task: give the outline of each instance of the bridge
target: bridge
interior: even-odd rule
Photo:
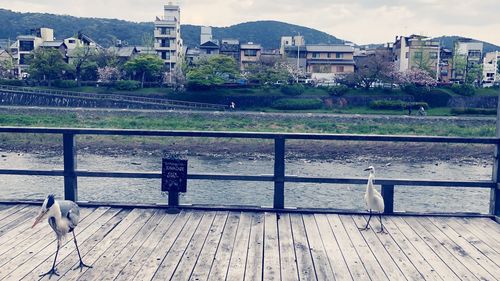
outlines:
[[[62,135],[64,170],[43,170],[1,169],[0,175],[45,176],[64,177],[64,195],[66,199],[78,201],[78,177],[161,178],[160,172],[111,172],[78,170],[76,136],[87,135],[204,138],[225,138],[266,139],[274,142],[274,173],[269,175],[211,174],[188,174],[188,181],[198,180],[274,182],[273,203],[272,207],[181,205],[178,192],[171,191],[168,196],[168,204],[160,205],[115,204],[107,202],[79,202],[82,209],[82,221],[76,230],[84,260],[95,267],[84,271],[72,270],[78,260],[71,239],[64,244],[57,267],[62,274],[61,280],[404,280],[498,280],[500,276],[500,227],[497,222],[500,216],[499,181],[499,158],[500,138],[471,138],[447,137],[314,134],[131,130],[105,129],[0,127],[0,133],[19,134],[53,134]],[[491,180],[461,181],[390,179],[377,179],[375,184],[380,185],[387,206],[383,218],[389,234],[375,233],[380,226],[376,220],[369,231],[358,231],[367,221],[367,212],[349,210],[301,209],[285,207],[285,183],[290,182],[344,184],[366,184],[366,178],[323,178],[286,175],[286,144],[287,140],[318,141],[348,141],[420,143],[487,144],[495,146],[494,167]],[[20,199],[12,201],[4,201],[0,206],[0,280],[39,280],[38,275],[50,268],[54,252],[54,238],[47,224],[30,229],[40,201],[31,202]],[[400,186],[448,188],[459,187],[489,189],[491,194],[489,214],[451,213],[407,213],[394,211],[394,190]]]

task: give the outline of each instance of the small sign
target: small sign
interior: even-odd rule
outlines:
[[[181,192],[187,192],[187,160],[176,159],[168,158],[162,158],[162,182],[161,191],[164,192],[174,191]]]

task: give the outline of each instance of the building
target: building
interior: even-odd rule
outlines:
[[[154,48],[158,55],[165,63],[169,69],[173,69],[177,63],[181,61],[183,46],[180,31],[180,6],[169,4],[164,6],[164,17],[157,17],[154,23]]]
[[[474,68],[478,65],[481,65],[483,62],[482,55],[483,57],[483,43],[472,39],[462,38],[456,41],[454,53],[455,53],[453,69],[452,78],[453,81],[461,83],[464,82],[466,76],[470,69]]]
[[[303,36],[298,35],[296,36],[285,36],[281,37],[280,50],[280,54],[283,55],[285,54],[285,49],[289,47],[305,46],[305,40]]]
[[[211,40],[205,42],[199,46],[200,54],[202,56],[208,56],[215,55],[219,54],[219,45],[217,40]]]
[[[254,44],[253,42],[249,42],[249,43],[240,45],[240,61],[239,59],[241,71],[242,70],[249,66],[248,65],[260,62],[260,58],[262,51],[262,46],[259,44]]]
[[[483,66],[483,78],[482,83],[483,87],[490,87],[496,84],[500,84],[500,68],[499,70],[500,62],[500,54],[499,50],[494,52],[484,53]]]
[[[319,80],[334,80],[336,76],[355,72],[354,71],[354,49],[352,46],[344,45],[305,45],[306,53],[306,62],[307,64],[306,71],[312,79]]]
[[[14,60],[15,67],[14,72],[16,76],[20,77],[25,77],[28,67],[28,60],[34,50],[35,51],[42,43],[47,42],[54,41],[54,33],[53,29],[47,28],[32,29],[30,35],[23,35],[17,36],[16,41],[11,47]]]
[[[393,59],[396,69],[401,72],[404,72],[409,70],[418,68],[426,70],[435,75],[436,79],[438,78],[438,71],[440,48],[440,44],[439,42],[425,36],[417,35],[412,35],[407,37],[403,36],[396,36],[395,43],[394,41],[392,50],[393,54]]]
[[[205,43],[213,40],[212,35],[212,28],[208,26],[203,26],[201,27],[200,38],[200,45],[202,45]]]
[[[439,74],[438,81],[444,83],[450,83],[452,79],[453,61],[453,54],[452,50],[442,47],[440,49],[440,54],[439,59],[440,57],[439,66]]]
[[[285,36],[281,38],[280,53],[285,60],[291,65],[294,65],[304,73],[306,73],[307,63],[307,54],[305,45],[305,41],[303,36]]]
[[[219,53],[219,54],[233,57],[234,58],[236,62],[240,62],[240,44],[239,40],[235,39],[222,39],[220,44]]]

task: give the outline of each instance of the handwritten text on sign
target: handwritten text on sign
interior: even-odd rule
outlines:
[[[164,192],[172,191],[183,192],[187,192],[187,160],[164,158],[162,160],[162,184],[161,191]]]

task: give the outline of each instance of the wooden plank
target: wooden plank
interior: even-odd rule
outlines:
[[[172,214],[168,214],[166,210],[162,210],[163,215],[156,228],[146,241],[130,260],[126,266],[122,268],[119,274],[115,280],[129,280],[133,279],[140,269],[151,255],[155,248],[157,247],[161,240],[170,228],[175,220],[177,215]]]
[[[500,270],[497,266],[493,265],[493,267],[487,267],[492,264],[481,254],[473,247],[459,237],[454,240],[449,237],[446,232],[451,235],[452,233],[448,231],[449,229],[446,224],[438,226],[426,218],[419,218],[418,220],[414,218],[407,218],[415,223],[418,223],[427,230],[429,234],[439,241],[441,245],[447,249],[451,253],[475,275],[480,280],[495,280],[493,272]],[[489,273],[488,269],[492,270]],[[499,274],[495,276],[500,276]]]
[[[113,242],[110,246],[95,262],[91,264],[94,267],[90,270],[87,270],[81,274],[78,280],[97,280],[103,272],[114,260],[129,243],[131,243],[132,238],[137,234],[150,219],[154,214],[156,212],[150,209],[140,210],[141,213],[134,223],[118,238]]]
[[[168,252],[164,257],[163,260],[155,274],[151,280],[170,280],[170,279],[174,272],[176,267],[179,263],[191,240],[200,224],[201,221],[204,216],[204,212],[194,211],[191,217],[190,221],[182,231]]]
[[[331,228],[326,215],[324,214],[315,214],[314,217],[316,221],[319,232],[328,258],[333,271],[334,276],[335,280],[353,280],[350,274],[349,269],[345,260],[342,254],[342,251],[337,243],[335,235]]]
[[[110,210],[121,210],[109,220],[97,231],[90,237],[82,243],[79,241],[79,246],[80,252],[85,263],[88,262],[86,257],[87,253],[99,243],[106,236],[120,223],[127,216],[128,216],[131,210],[128,209],[126,210],[115,208]],[[67,271],[71,271],[78,264],[79,260],[78,256],[75,254],[71,254],[62,259],[58,261],[56,265],[62,277]]]
[[[278,231],[278,227],[277,214],[268,212],[264,213],[264,239],[263,276],[263,280],[270,281],[274,281],[281,280],[280,269],[280,255],[279,250]]]
[[[18,205],[8,206],[10,207],[2,210],[0,210],[0,222],[4,219],[17,212],[23,209],[28,207],[28,205],[22,204],[16,204]]]
[[[463,219],[471,224],[479,226],[479,229],[491,237],[491,239],[500,245],[500,224],[493,220],[488,218],[465,218]]]
[[[252,216],[252,213],[243,212],[240,217],[234,245],[232,252],[228,271],[226,280],[242,280],[244,279],[246,260],[247,260],[250,232]]]
[[[155,210],[151,217],[125,246],[114,258],[110,264],[105,268],[107,269],[101,271],[97,276],[99,276],[99,280],[114,280],[118,275],[123,267],[127,266],[130,261],[134,255],[139,249],[145,241],[149,240],[149,237],[155,230],[164,215],[164,211],[160,210]]]
[[[384,219],[384,226],[390,235],[404,255],[418,271],[422,275],[425,280],[443,280],[448,276],[452,279],[455,275],[449,269],[422,241],[415,240],[413,241],[419,242],[416,247],[410,242],[412,235],[408,239],[401,231],[390,219]],[[434,266],[437,268],[446,268],[448,271],[439,271],[444,277],[440,276]],[[421,280],[422,278],[415,277],[417,278],[408,278],[411,280]],[[445,275],[450,271],[452,275]],[[422,251],[422,254],[418,251]]]
[[[263,269],[262,265],[263,263],[264,228],[264,213],[254,213],[252,216],[252,221],[250,233],[250,238],[248,248],[248,253],[246,265],[245,274],[244,280],[262,280],[263,273]]]
[[[31,259],[29,265],[24,264],[16,270],[18,275],[12,274],[13,279],[18,279],[37,280],[40,274],[48,271],[52,267],[54,256],[54,249],[47,247],[42,251],[41,251]],[[93,223],[87,227],[77,235],[77,240],[79,244],[79,247],[90,237],[99,230],[102,226],[119,212],[119,209],[108,209]],[[77,256],[77,254],[71,233],[67,238],[67,243],[63,246],[62,244],[57,257],[59,262],[71,255]],[[39,263],[32,263],[35,259]]]
[[[306,232],[312,258],[315,270],[316,276],[318,280],[335,280],[334,274],[329,260],[326,252],[324,248],[322,239],[315,220],[314,215],[310,214],[303,214],[302,217]]]
[[[237,231],[241,213],[237,212],[230,212],[222,234],[221,240],[217,249],[214,261],[209,273],[208,280],[215,281],[222,280],[226,280],[227,273],[231,257],[231,255]]]
[[[183,211],[178,214],[173,223],[166,233],[143,264],[142,266],[134,278],[134,280],[151,280],[159,266],[160,266],[165,256],[170,250],[175,241],[178,237],[181,232],[187,225],[192,223],[191,216],[194,213],[190,211]]]
[[[170,279],[173,280],[189,280],[192,272],[203,248],[215,218],[216,212],[205,212],[205,213],[197,229],[181,259],[177,266],[173,275]]]
[[[371,279],[378,280],[389,280],[383,269],[367,244],[358,228],[352,219],[352,217],[348,215],[339,216],[342,223],[349,236],[350,239],[362,261],[366,270]]]
[[[293,237],[290,216],[288,213],[280,213],[278,219],[278,232],[279,236],[280,258],[281,280],[297,280],[299,277]]]
[[[360,232],[378,261],[383,267],[385,273],[390,280],[419,280],[423,277],[401,251],[393,239],[389,235],[376,233],[373,228]],[[362,216],[352,216],[353,220],[360,229],[365,226],[367,222],[366,218]]]
[[[352,241],[350,239],[347,231],[344,227],[340,219],[339,215],[335,215],[331,214],[326,216],[330,224],[331,229],[335,235],[337,242],[353,279],[356,280],[370,280],[367,270],[365,268],[363,263],[354,246]]]
[[[26,232],[30,232],[30,228],[32,225],[34,221],[34,217],[29,217],[29,216],[23,221],[17,221],[15,225],[9,229],[4,229],[0,230],[0,247],[5,244],[9,242],[12,239],[17,237],[23,233]]]
[[[500,244],[487,233],[482,230],[480,226],[470,221],[460,218],[456,218],[454,221],[459,224],[461,229],[466,229],[483,242],[491,248],[498,253],[500,253]]]
[[[420,238],[420,240],[427,244],[446,264],[457,275],[460,280],[477,280],[477,278],[457,259],[436,239],[429,233],[419,224],[414,221],[409,217],[405,217],[404,220],[400,218],[400,223],[407,223]]]
[[[466,228],[462,227],[455,219],[451,218],[434,218],[441,222],[447,223],[451,228],[469,243],[476,248],[498,266],[500,266],[500,254],[488,245],[478,238],[471,232]]]
[[[29,218],[33,218],[33,221],[36,216],[36,209],[32,207],[27,207],[21,209],[14,213],[10,214],[10,215],[3,218],[0,222],[0,231],[4,228],[9,229],[8,226],[14,224],[19,223]]]
[[[47,253],[54,252],[55,254],[56,244],[54,235],[47,240],[47,237],[43,237],[34,244],[10,261],[2,266],[2,272],[4,275],[0,276],[0,278],[5,278],[6,280],[18,280],[23,276],[19,276],[17,279],[14,277],[21,273],[21,268],[32,268],[38,265],[41,261],[34,258],[40,252]],[[98,208],[78,224],[74,231],[75,231],[76,236],[83,231],[105,212],[106,212],[108,208]],[[61,248],[64,246],[70,241],[66,241],[61,244]],[[47,224],[43,227],[50,228]]]
[[[55,236],[49,225],[44,225],[39,227],[44,229],[44,231],[40,231],[16,245],[8,250],[7,254],[2,254],[0,257],[0,267],[3,269],[0,273],[0,278],[3,278],[18,267],[19,265],[24,263],[40,251],[51,245],[55,245]],[[93,210],[82,210],[82,214],[86,216],[80,223],[80,227],[85,228],[85,226],[94,221],[100,213]]]
[[[144,216],[144,210],[138,209],[133,209],[130,213],[113,228],[111,232],[105,234],[101,240],[89,251],[84,255],[85,263],[89,265],[93,265],[106,251],[116,240],[128,230],[131,225],[142,222],[140,216]],[[79,263],[75,263],[70,267],[66,268],[66,272],[62,274],[58,280],[74,280],[78,279],[80,275],[86,272],[87,268],[84,268],[81,273],[79,270],[71,270],[71,267],[74,267]]]
[[[297,264],[299,277],[300,280],[318,280],[315,273],[314,264],[312,258],[305,228],[304,223],[303,225],[302,215],[298,214],[291,214],[290,216],[292,231],[293,238]]]
[[[196,281],[203,280],[207,280],[210,273],[210,269],[215,259],[215,255],[219,246],[226,223],[228,218],[229,212],[222,211],[224,212],[217,212],[217,213],[211,227],[207,238],[189,280]]]

